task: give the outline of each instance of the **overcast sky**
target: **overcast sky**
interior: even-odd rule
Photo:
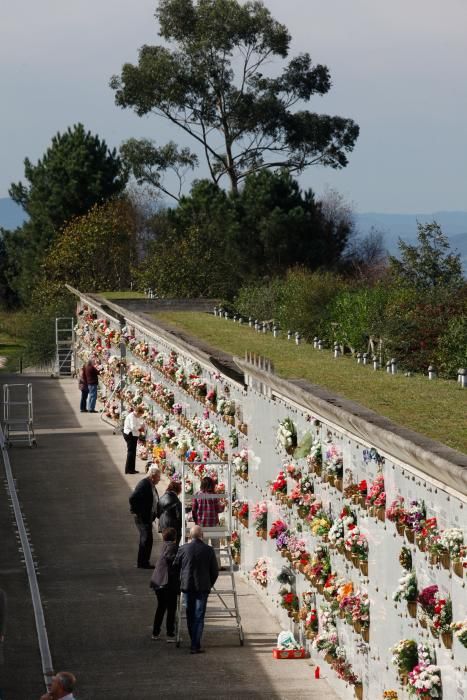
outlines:
[[[346,169],[340,171],[319,167],[310,168],[301,178],[302,185],[320,194],[327,185],[338,190],[361,211],[416,213],[467,209],[467,0],[265,0],[274,17],[287,25],[292,36],[291,55],[308,50],[314,61],[328,65],[334,84],[329,94],[310,103],[312,110],[354,118],[362,132]],[[78,0],[74,3],[61,0],[5,0],[1,13],[0,76],[0,197],[7,196],[9,184],[23,178],[23,159],[27,156],[34,162],[42,156],[54,134],[79,121],[113,147],[130,137],[152,137],[162,142],[179,137],[154,117],[139,118],[130,111],[117,108],[108,84],[111,75],[120,71],[123,62],[136,62],[139,46],[158,42],[154,0]]]

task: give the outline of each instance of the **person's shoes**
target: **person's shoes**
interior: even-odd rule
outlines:
[[[201,654],[205,653],[205,649],[201,649],[201,648],[195,651],[196,654]]]
[[[151,636],[152,641],[159,641],[160,639],[160,634],[154,635],[156,634],[152,634],[152,638]]]
[[[93,413],[97,413],[100,412],[95,410],[91,410],[87,412]]]
[[[137,565],[137,568],[146,569],[154,569],[155,567],[155,566],[151,564],[148,564],[144,565]]]
[[[82,410],[79,412],[84,413],[88,412],[87,409]]]
[[[175,635],[168,635],[166,640],[168,644],[169,643],[174,643],[176,642],[176,638]]]
[[[134,471],[125,472],[125,474],[136,474],[140,472],[138,470],[134,470]]]

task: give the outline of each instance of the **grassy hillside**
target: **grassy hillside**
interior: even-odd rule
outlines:
[[[302,378],[322,386],[346,398],[356,401],[401,425],[439,441],[462,452],[467,453],[467,389],[461,389],[456,382],[443,380],[429,381],[426,377],[418,376],[407,378],[401,374],[392,376],[383,371],[374,372],[370,367],[357,365],[355,360],[349,357],[333,358],[330,350],[320,352],[307,345],[298,346],[287,340],[257,333],[253,329],[220,319],[209,314],[184,312],[160,312],[154,316],[230,354],[243,357],[246,350],[266,356],[273,361],[278,374],[285,378]]]

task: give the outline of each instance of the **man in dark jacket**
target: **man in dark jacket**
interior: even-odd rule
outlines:
[[[96,413],[95,408],[97,397],[97,393],[99,378],[99,372],[95,366],[93,360],[90,359],[84,366],[83,371],[84,378],[86,382],[88,390],[87,405],[87,411],[91,413]]]
[[[187,626],[191,641],[191,654],[203,653],[201,647],[201,639],[204,627],[204,621],[208,596],[218,577],[218,566],[214,549],[203,542],[203,532],[201,527],[197,525],[190,529],[191,542],[180,547],[174,562],[174,567],[180,567],[180,585],[185,599]]]
[[[155,466],[150,466],[146,477],[139,481],[129,499],[131,513],[135,515],[135,523],[140,535],[140,539],[137,562],[138,568],[151,569],[155,567],[149,563],[153,544],[153,535],[152,531],[153,523],[156,517],[159,498],[156,487],[160,480],[160,470]]]

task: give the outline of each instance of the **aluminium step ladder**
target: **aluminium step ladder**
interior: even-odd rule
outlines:
[[[182,462],[182,511],[184,515],[182,523],[182,542],[186,542],[187,534],[186,507],[189,500],[191,506],[191,499],[187,497],[185,489],[186,478],[192,479],[190,468],[200,464],[217,469],[218,483],[225,483],[225,493],[203,494],[204,497],[225,501],[224,516],[218,527],[203,527],[204,540],[213,546],[219,563],[219,575],[215,585],[211,590],[207,605],[205,617],[206,628],[208,632],[234,632],[238,635],[240,646],[244,645],[244,634],[239,609],[235,578],[235,569],[231,549],[232,521],[232,467],[230,462]],[[183,611],[183,593],[179,599],[177,618],[176,646],[180,646],[181,638]]]
[[[10,447],[18,443],[27,443],[29,447],[37,446],[33,425],[33,409],[32,384],[5,384],[3,388],[3,425],[5,444]]]

